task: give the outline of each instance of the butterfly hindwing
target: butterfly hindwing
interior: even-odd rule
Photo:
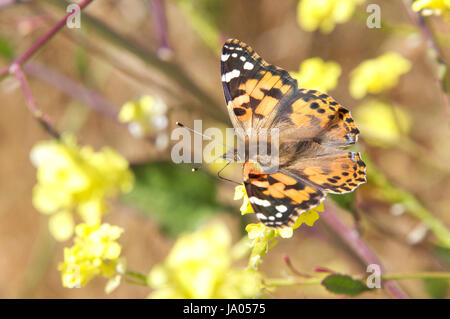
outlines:
[[[310,158],[300,156],[297,160],[286,167],[280,167],[281,171],[285,172],[290,175],[303,180],[315,186],[324,191],[332,193],[348,193],[355,189],[361,184],[366,182],[366,165],[361,159],[360,153],[348,151],[349,152],[341,151],[336,153],[323,155]]]
[[[260,171],[252,169],[252,162],[245,163],[249,169],[244,184],[245,182],[248,197],[258,219],[267,226],[278,228],[293,225],[300,214],[313,208],[320,204],[325,198],[325,193],[316,187],[308,184],[300,180],[281,172],[276,172],[272,174],[265,174]]]

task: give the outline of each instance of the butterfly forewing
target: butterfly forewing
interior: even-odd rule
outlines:
[[[230,39],[223,46],[221,57],[221,63],[222,83],[226,102],[230,117],[234,126],[246,129],[257,129],[264,126],[267,127],[267,123],[276,110],[281,100],[293,93],[297,88],[297,84],[296,80],[292,79],[287,72],[266,62],[247,45],[239,40],[234,39]]]

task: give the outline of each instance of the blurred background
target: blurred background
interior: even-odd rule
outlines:
[[[302,77],[309,73],[301,69],[302,61],[312,58],[335,62],[340,69],[325,75],[336,78],[336,84],[325,84],[324,89],[352,113],[362,134],[356,148],[368,164],[368,183],[360,186],[354,195],[326,200],[325,207],[333,209],[345,225],[358,228],[363,239],[379,258],[389,274],[449,270],[450,150],[448,100],[443,66],[450,58],[450,26],[444,14],[426,17],[426,26],[439,49],[442,62],[438,63],[421,30],[411,17],[419,16],[403,0],[369,1],[380,8],[381,28],[370,28],[366,25],[368,1],[359,1],[345,22],[322,29],[303,23],[298,1],[239,0],[189,1],[102,0],[93,2],[81,12],[81,28],[64,28],[29,60],[24,70],[37,105],[53,122],[59,132],[74,132],[80,145],[90,145],[97,150],[104,146],[113,148],[128,160],[135,174],[135,185],[132,191],[111,202],[112,208],[104,220],[125,230],[119,241],[128,266],[146,275],[153,266],[163,261],[179,235],[212,220],[224,222],[236,243],[245,234],[244,225],[257,219],[239,214],[240,201],[232,201],[235,185],[217,178],[216,173],[221,165],[207,165],[195,174],[191,172],[193,165],[174,165],[170,160],[171,136],[176,120],[193,127],[193,120],[201,119],[204,127],[230,127],[220,79],[220,47],[230,36],[246,42],[267,61]],[[30,161],[30,151],[37,142],[48,139],[47,133],[40,127],[27,108],[23,92],[13,76],[4,76],[0,84],[1,115],[0,122],[0,298],[145,298],[151,289],[124,283],[109,296],[104,293],[105,279],[97,278],[81,289],[62,288],[58,263],[63,260],[63,248],[71,245],[71,240],[56,242],[48,230],[48,216],[39,213],[32,205],[32,191],[36,181],[36,169]],[[325,267],[351,275],[365,275],[366,265],[321,217],[312,228],[303,224],[290,239],[282,240],[264,256],[260,271],[270,277],[285,277],[290,271],[282,259],[286,254],[298,270],[311,273],[315,267]],[[12,59],[24,52],[66,13],[66,1],[37,0],[19,3],[0,1],[0,67],[6,67]],[[142,129],[119,120],[118,115],[123,104],[150,95],[161,103],[160,121],[143,134]],[[387,62],[386,80],[381,73],[380,89],[350,89],[362,81],[354,70],[365,61],[382,56],[388,52],[396,52],[402,59]],[[404,292],[414,298],[448,298],[447,281],[399,280]],[[265,296],[276,298],[336,298],[320,286],[280,287]],[[240,182],[242,173],[240,164],[226,169],[225,176]],[[361,295],[366,298],[390,298],[390,294],[381,288]],[[391,87],[383,88],[392,70],[399,73]]]

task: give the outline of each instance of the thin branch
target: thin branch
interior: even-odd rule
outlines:
[[[360,237],[357,231],[354,229],[347,227],[336,214],[333,210],[326,208],[323,214],[321,214],[321,218],[326,222],[329,227],[333,229],[336,233],[359,257],[366,265],[373,264],[379,265],[383,273],[383,267],[381,262],[374,252],[370,248]],[[394,297],[402,299],[409,298],[396,283],[388,280],[384,283],[385,287]]]
[[[47,42],[63,27],[65,26],[68,19],[75,11],[75,10],[69,12],[57,23],[45,34],[39,39],[27,50],[21,55],[14,60],[11,64],[0,71],[0,77],[4,76],[9,72],[10,66],[16,64],[21,66],[33,55]],[[94,0],[84,0],[79,6],[81,10]]]
[[[8,73],[14,75],[19,82],[27,102],[28,108],[32,114],[43,128],[54,138],[58,138],[61,136],[54,127],[50,120],[38,107],[34,99],[27,81],[22,69],[25,62],[30,58],[64,26],[65,26],[68,19],[76,10],[73,10],[65,15],[65,16],[27,50],[21,55],[14,60],[11,64],[0,71],[0,78]],[[79,6],[81,10],[94,0],[84,0]]]
[[[143,46],[118,33],[113,30],[103,22],[87,14],[83,14],[83,22],[89,26],[106,40],[117,46],[122,48],[133,54],[146,63],[152,66],[174,82],[181,88],[191,96],[195,97],[201,104],[203,113],[218,121],[223,121],[228,117],[224,109],[206,92],[202,88],[198,86],[197,82],[192,80],[178,64],[161,59],[157,54],[149,50]],[[46,2],[64,9],[68,2],[57,0],[46,0]]]
[[[59,139],[60,135],[56,130],[48,117],[40,110],[36,104],[28,84],[24,75],[22,71],[21,65],[17,64],[13,64],[9,69],[9,72],[14,75],[18,80],[21,86],[23,92],[26,99],[29,110],[43,128],[53,137]]]
[[[445,115],[448,116],[450,107],[447,89],[445,83],[445,75],[448,69],[448,68],[443,58],[441,51],[433,34],[422,15],[413,11],[411,7],[411,2],[408,0],[403,0],[402,2],[410,20],[420,31],[422,36],[427,43],[430,49],[438,67],[435,77],[435,82],[439,89],[441,100],[442,105],[444,109]]]
[[[149,2],[154,20],[154,28],[159,42],[158,55],[163,59],[167,59],[171,56],[172,50],[169,44],[168,37],[168,28],[165,9],[165,4],[164,0],[149,0]]]
[[[73,98],[83,103],[114,121],[117,121],[117,109],[111,102],[107,100],[98,93],[79,84],[65,76],[56,72],[37,62],[29,62],[24,68],[24,71],[29,74],[42,80],[59,89]]]

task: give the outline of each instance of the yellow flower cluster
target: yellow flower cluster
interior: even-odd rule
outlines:
[[[56,240],[63,241],[68,239],[73,235],[74,223],[73,212],[77,210],[83,221],[89,223],[99,223],[102,215],[107,211],[106,200],[112,197],[120,191],[127,192],[131,190],[134,178],[128,166],[128,162],[119,154],[111,148],[105,147],[97,153],[90,147],[79,147],[71,134],[64,134],[60,140],[52,140],[40,142],[32,148],[30,155],[31,161],[37,168],[37,183],[33,190],[33,204],[37,210],[44,214],[51,215],[49,222],[50,231]]]
[[[62,283],[64,287],[71,288],[84,286],[92,279],[97,276],[102,276],[110,279],[105,289],[108,294],[119,285],[121,276],[125,273],[125,265],[123,259],[119,259],[121,252],[121,247],[116,241],[124,231],[121,228],[107,224],[102,224],[98,223],[89,225],[83,223],[78,225],[75,230],[76,236],[72,247],[64,249],[64,262],[60,263],[58,268],[61,272]]]
[[[347,22],[352,16],[357,5],[361,4],[365,0],[299,0],[297,8],[297,21],[302,28],[307,31],[314,31],[318,29],[324,33],[329,33],[334,30],[336,24]]]
[[[416,0],[412,5],[412,9],[417,12],[421,12],[424,15],[441,15],[443,14],[450,22],[450,0]]]
[[[339,77],[341,73],[341,68],[339,64],[333,61],[329,61],[325,62],[321,58],[315,57],[303,61],[299,68],[299,72],[289,72],[298,82],[300,87],[314,89],[325,93],[330,90],[334,89],[337,85]]]
[[[350,87],[350,92],[353,97],[357,99],[361,99],[369,93],[376,94],[389,89],[397,85],[400,76],[408,72],[411,68],[411,62],[395,52],[388,52],[374,59],[367,60],[363,62],[354,69],[351,74]]]
[[[252,298],[259,294],[262,286],[260,273],[250,270],[231,268],[231,237],[226,227],[220,224],[215,224],[193,233],[180,236],[164,262],[153,267],[148,276],[148,285],[155,289],[148,297],[152,298]]]
[[[363,102],[354,113],[355,118],[366,141],[377,146],[389,146],[394,144],[400,142],[401,137],[409,132],[411,125],[411,120],[407,113],[401,108],[387,104],[377,100],[374,99]]]
[[[136,101],[130,101],[125,103],[122,107],[118,116],[119,122],[128,123],[128,128],[131,134],[136,137],[142,137],[147,135],[150,133],[159,133],[157,136],[156,146],[163,149],[168,143],[167,135],[160,132],[166,128],[168,124],[168,119],[166,115],[167,110],[167,106],[162,100],[149,95],[145,95]]]

